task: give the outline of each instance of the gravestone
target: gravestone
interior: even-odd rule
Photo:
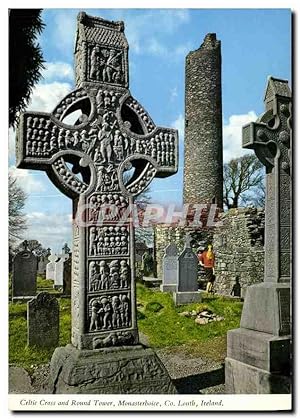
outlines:
[[[52,357],[51,372],[54,393],[174,393],[175,389],[163,365],[152,349],[139,345],[136,312],[134,252],[134,227],[129,215],[133,207],[133,198],[144,190],[151,182],[154,177],[165,177],[177,172],[178,150],[178,132],[173,129],[157,127],[143,107],[132,97],[128,87],[128,45],[124,32],[124,22],[112,22],[79,13],[75,50],[76,88],[61,101],[51,114],[41,112],[21,114],[17,144],[17,167],[44,170],[61,192],[73,199],[72,327],[72,344],[64,348],[57,348]],[[82,113],[73,125],[65,118],[75,112]],[[123,174],[130,169],[134,169],[134,175],[125,184]]]
[[[49,247],[44,255],[43,253],[39,258],[38,264],[38,268],[37,273],[40,275],[46,275],[46,269],[48,262],[48,258],[51,253],[51,249]]]
[[[290,296],[292,241],[292,196],[291,170],[292,159],[291,153],[292,129],[291,124],[292,112],[291,108],[292,104],[291,92],[287,81],[270,77],[268,81],[265,97],[265,113],[261,115],[256,123],[251,123],[243,127],[243,147],[253,149],[256,155],[266,168],[265,242],[265,259],[264,282],[259,284],[248,287],[246,295],[239,329],[229,331],[227,337],[227,356],[225,363],[226,393],[288,393],[290,389],[291,336],[290,313]]]
[[[51,253],[48,257],[49,262],[47,263],[46,268],[46,279],[49,279],[54,280],[55,263],[58,259],[57,255]]]
[[[57,299],[52,295],[46,292],[40,292],[37,296],[27,303],[27,342],[28,346],[35,346],[43,348],[54,347],[58,346],[59,336],[59,305]]]
[[[66,296],[71,296],[71,276],[72,260],[72,256],[73,255],[69,254],[69,259],[66,260],[64,264],[63,275],[63,295]]]
[[[177,247],[175,243],[171,243],[165,248],[165,253],[163,259],[163,270],[162,283],[160,287],[162,292],[176,292],[177,287],[178,271],[178,251]]]
[[[200,291],[198,291],[198,259],[196,255],[191,248],[191,237],[187,234],[184,248],[182,252],[179,256],[177,262],[177,279],[176,290],[173,294],[173,298],[176,305],[185,304],[196,302],[201,302],[202,297]]]
[[[13,261],[12,286],[12,301],[14,302],[19,300],[31,298],[36,295],[37,279],[36,281],[37,271],[37,257],[28,249],[27,245],[27,241],[24,241],[24,250],[16,254]]]
[[[65,253],[57,255],[57,260],[58,261],[54,262],[54,288],[62,288],[64,284],[64,267],[65,263],[69,258],[69,254],[63,254]]]

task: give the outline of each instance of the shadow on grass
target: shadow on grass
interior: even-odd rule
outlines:
[[[210,371],[195,375],[192,375],[178,379],[172,380],[179,394],[201,394],[201,390],[210,387],[211,387],[226,383],[225,382],[224,364],[222,367],[218,369]]]

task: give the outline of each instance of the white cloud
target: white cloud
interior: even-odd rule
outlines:
[[[243,149],[242,146],[242,127],[250,122],[256,121],[258,117],[254,111],[249,111],[247,114],[235,115],[230,116],[229,121],[223,125],[223,157],[224,163],[226,163],[233,158],[238,158],[245,154],[249,153],[249,150]]]
[[[57,105],[62,98],[68,94],[71,90],[71,85],[68,83],[52,82],[54,83],[39,84],[34,88],[32,94],[30,103],[27,110],[36,111],[47,112],[51,112]]]
[[[170,98],[171,102],[178,97],[178,89],[176,85],[175,87],[171,89],[170,94]]]
[[[183,142],[184,140],[184,118],[182,114],[179,114],[176,120],[172,123],[171,124],[172,128],[174,128],[178,130],[179,134],[179,141]]]
[[[63,80],[67,79],[68,80],[73,81],[74,77],[74,72],[73,68],[70,64],[63,62],[49,62],[45,63],[45,70],[43,70],[42,75],[44,79],[45,80],[49,81],[58,80]]]
[[[25,111],[31,111],[50,112],[56,107],[60,100],[66,96],[71,90],[71,85],[67,83],[54,82],[52,83],[39,84],[34,87],[28,107]],[[9,152],[9,158],[14,158],[15,154],[15,141],[16,133],[13,128],[9,128],[8,134]],[[54,67],[50,67],[54,74]],[[59,66],[55,67],[58,71]]]
[[[18,169],[14,166],[9,167],[9,173],[14,177],[16,178],[18,183],[22,188],[28,195],[34,192],[40,192],[45,191],[46,187],[45,184],[38,178],[42,175],[38,172],[33,172],[27,169]]]
[[[130,51],[137,54],[143,53],[163,56],[168,59],[176,59],[189,50],[189,45],[180,45],[175,48],[173,46],[171,49],[163,42],[167,40],[167,36],[175,33],[182,25],[187,24],[190,18],[190,14],[188,10],[184,9],[167,9],[163,10],[154,10],[146,11],[138,17],[125,13],[119,13],[118,18],[125,20],[125,33],[130,47]],[[159,33],[159,38],[155,35]]]
[[[60,213],[52,214],[48,214],[41,212],[31,212],[26,215],[28,228],[24,235],[24,239],[35,239],[42,243],[46,247],[50,247],[53,252],[60,252],[63,246],[67,242],[71,248],[72,240],[71,242],[72,228],[72,218],[70,214],[64,214]]]

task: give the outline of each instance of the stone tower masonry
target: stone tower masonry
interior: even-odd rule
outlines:
[[[223,209],[223,161],[222,138],[222,112],[221,89],[221,42],[216,39],[216,34],[206,34],[204,41],[199,49],[190,52],[186,58],[185,117],[185,140],[184,173],[184,190],[183,199],[185,204],[203,204],[216,203],[219,209]]]

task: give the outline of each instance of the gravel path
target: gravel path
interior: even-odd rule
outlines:
[[[181,351],[179,347],[177,352],[174,352],[174,347],[171,352],[165,349],[162,349],[155,351],[165,366],[176,387],[179,394],[211,394],[216,393],[225,395],[224,372],[223,364],[207,358],[199,357],[193,357]]]
[[[179,350],[181,349],[172,348],[172,353],[166,349],[162,349],[155,351],[165,366],[176,387],[179,394],[225,394],[224,375],[223,365],[210,359],[199,357],[193,357]],[[45,394],[50,393],[49,386],[49,382],[50,364],[45,364],[35,368],[34,372],[30,377],[24,368],[9,366],[9,389],[10,393]]]

